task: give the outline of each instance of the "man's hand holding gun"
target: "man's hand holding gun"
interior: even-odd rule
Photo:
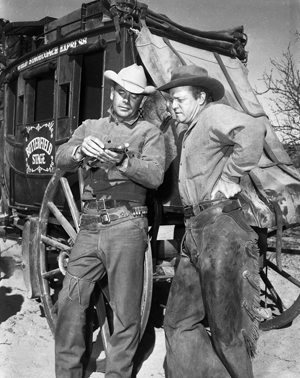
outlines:
[[[99,164],[105,164],[105,163],[118,166],[122,165],[127,157],[127,153],[129,145],[130,144],[126,143],[122,146],[116,147],[105,147],[104,143],[97,138],[93,136],[87,136],[83,141],[82,145],[78,147],[75,153],[74,157],[78,160],[82,160],[82,166],[89,169]]]

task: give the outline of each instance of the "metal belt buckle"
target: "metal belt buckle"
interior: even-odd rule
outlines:
[[[108,213],[106,212],[101,214],[100,215],[100,220],[102,224],[107,224],[111,223],[111,221]]]

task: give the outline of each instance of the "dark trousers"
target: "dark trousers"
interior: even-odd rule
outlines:
[[[95,283],[107,273],[110,298],[110,305],[113,311],[113,323],[114,331],[108,342],[106,357],[106,378],[130,378],[132,371],[132,361],[138,345],[140,334],[140,310],[143,281],[143,271],[144,255],[147,244],[147,234],[148,222],[146,218],[130,216],[113,222],[107,225],[101,225],[96,230],[81,230],[78,235],[69,260],[67,273],[64,280],[62,289],[59,294],[58,305],[58,316],[55,337],[55,356],[56,378],[83,378],[83,367],[82,362],[86,347],[85,340],[86,308],[88,308]]]
[[[244,222],[240,209],[226,210],[226,205],[230,205],[230,201],[221,206],[215,206],[197,214],[186,221],[186,231],[185,248],[172,283],[168,300],[164,324],[166,339],[166,378],[253,378],[252,365],[252,358],[255,353],[256,342],[258,337],[258,325],[255,314],[255,307],[259,307],[259,279],[257,237],[256,233]]]

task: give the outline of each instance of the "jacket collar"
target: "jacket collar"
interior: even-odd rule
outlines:
[[[206,109],[214,104],[214,102],[210,102],[212,103],[207,104],[205,107],[201,108],[194,119],[188,127],[187,131],[186,131],[187,133],[191,131],[195,126],[198,122],[200,118],[206,110]]]
[[[112,122],[113,122],[118,125],[119,124],[121,123],[131,127],[135,125],[135,123],[139,120],[140,116],[139,114],[134,118],[128,121],[120,121],[115,114],[113,109],[111,105],[109,109],[108,108],[109,117],[109,121]]]

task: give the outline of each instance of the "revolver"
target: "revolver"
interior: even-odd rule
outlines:
[[[121,154],[128,152],[128,148],[123,148],[112,147],[108,148],[104,148],[113,152],[115,152]]]
[[[89,158],[85,158],[82,166],[87,170],[93,167],[97,164],[99,160],[98,159],[94,157],[95,158],[91,158],[87,157]],[[128,148],[123,148],[111,147],[109,148],[104,148],[107,150],[121,154],[126,154],[124,153],[128,152]]]

